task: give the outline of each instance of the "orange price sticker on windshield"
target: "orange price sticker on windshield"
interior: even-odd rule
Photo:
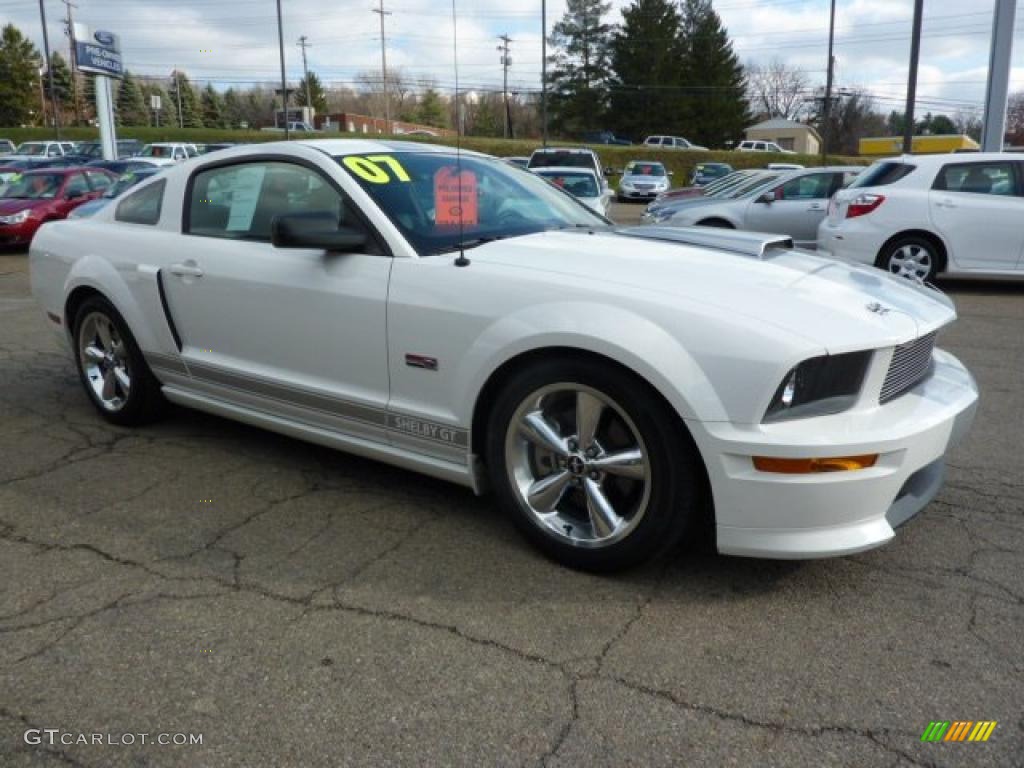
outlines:
[[[464,170],[459,174],[454,167],[443,167],[434,174],[435,226],[442,227],[476,226],[478,222],[477,180],[472,171]]]

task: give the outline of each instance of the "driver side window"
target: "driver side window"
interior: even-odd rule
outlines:
[[[301,165],[276,161],[239,163],[201,171],[194,176],[190,186],[186,232],[193,235],[270,242],[272,224],[275,217],[293,213],[327,213],[342,227],[349,227],[367,235],[369,252],[376,253],[375,239],[354,213],[350,202],[318,172]]]
[[[84,175],[80,173],[76,173],[67,180],[64,191],[64,196],[67,197],[74,195],[80,196],[89,193],[90,191]]]

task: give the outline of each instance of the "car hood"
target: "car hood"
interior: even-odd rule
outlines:
[[[564,275],[578,286],[580,280],[597,282],[601,288],[619,286],[665,294],[683,300],[689,306],[778,327],[817,344],[832,354],[900,344],[949,324],[956,316],[952,302],[940,292],[870,267],[831,260],[806,251],[769,248],[760,256],[669,241],[689,237],[706,238],[713,235],[704,228],[647,228],[630,230],[544,232],[483,245],[473,250],[473,262],[490,263],[542,273]],[[777,236],[765,235],[765,241],[780,240]]]
[[[20,199],[13,198],[9,199],[0,199],[0,215],[7,215],[14,214],[27,209],[33,210],[39,208],[45,207],[52,203],[54,199]]]

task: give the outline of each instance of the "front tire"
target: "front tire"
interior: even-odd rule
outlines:
[[[643,381],[608,364],[580,359],[538,363],[513,376],[498,396],[488,422],[486,456],[491,482],[500,503],[521,533],[549,557],[570,567],[593,571],[613,571],[636,565],[672,547],[688,533],[700,507],[704,488],[698,454],[678,418]]]
[[[940,252],[934,243],[925,237],[909,236],[887,244],[879,255],[876,266],[893,274],[926,283],[933,281],[940,268],[941,260]]]
[[[108,300],[99,296],[93,296],[82,303],[76,314],[73,325],[75,357],[80,379],[87,394],[100,414],[109,422],[123,426],[139,425],[159,418],[166,405],[159,384],[148,367],[136,342],[123,318]]]

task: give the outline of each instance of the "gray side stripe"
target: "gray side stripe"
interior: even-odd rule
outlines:
[[[188,368],[194,378],[198,380],[232,388],[252,394],[277,400],[290,405],[297,406],[369,424],[393,432],[411,436],[443,445],[467,448],[469,443],[467,430],[353,403],[300,388],[274,383],[261,379],[231,372],[206,364],[190,362]]]
[[[187,375],[188,371],[185,365],[179,358],[158,353],[147,352],[143,352],[143,356],[150,367],[162,369],[174,373],[182,375]]]

